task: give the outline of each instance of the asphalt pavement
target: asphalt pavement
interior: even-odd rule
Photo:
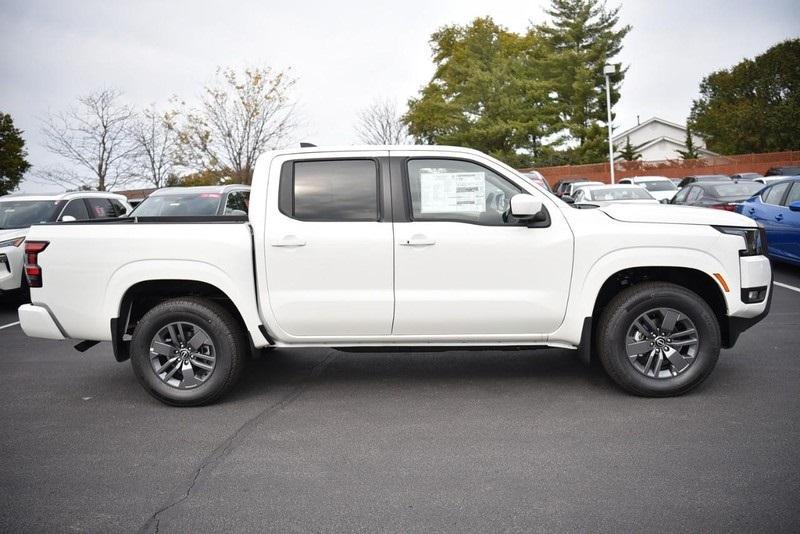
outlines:
[[[214,406],[188,409],[169,408],[150,398],[136,382],[129,365],[114,362],[108,343],[79,354],[68,343],[26,338],[19,328],[13,304],[1,304],[0,329],[0,532],[40,532],[365,531],[425,532],[440,531],[731,531],[798,532],[800,522],[800,269],[777,267],[776,281],[795,288],[777,286],[770,316],[743,335],[734,349],[723,352],[715,371],[702,386],[682,398],[644,399],[622,393],[598,369],[585,369],[568,350],[348,354],[329,350],[278,350],[252,361],[236,391]]]

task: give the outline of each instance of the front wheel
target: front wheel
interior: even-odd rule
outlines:
[[[660,282],[648,282],[631,286],[620,292],[606,307],[600,319],[597,337],[597,346],[601,362],[607,373],[616,383],[628,391],[641,396],[660,397],[680,395],[697,386],[711,373],[718,359],[721,343],[719,324],[715,315],[706,302],[692,291],[675,284]]]
[[[177,406],[196,406],[211,403],[222,395],[235,383],[244,365],[247,347],[241,328],[228,311],[212,301],[200,298],[177,298],[162,302],[147,312],[136,325],[131,342],[131,362],[136,377],[149,393],[164,403]]]

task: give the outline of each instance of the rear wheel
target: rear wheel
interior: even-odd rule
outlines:
[[[711,373],[718,359],[721,343],[719,326],[715,315],[706,302],[693,292],[675,284],[659,282],[648,282],[632,286],[619,293],[606,307],[600,319],[597,341],[600,360],[609,376],[618,384],[628,391],[638,395],[657,397],[680,395],[697,386]]]
[[[248,345],[238,324],[228,311],[214,302],[199,298],[177,298],[160,303],[145,314],[136,326],[131,343],[131,363],[138,380],[152,396],[165,403],[178,406],[195,406],[211,403],[222,395],[235,383],[244,365]]]

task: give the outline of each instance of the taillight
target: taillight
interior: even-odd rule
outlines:
[[[711,208],[734,212],[736,211],[736,204],[730,203],[722,203],[718,204],[714,204],[709,206]]]
[[[25,241],[25,261],[24,268],[29,287],[35,288],[42,287],[42,270],[38,263],[38,254],[45,250],[50,243],[46,241]]]

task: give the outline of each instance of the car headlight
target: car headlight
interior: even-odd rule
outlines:
[[[24,242],[25,238],[24,236],[12,239],[3,241],[0,241],[0,248],[7,247],[11,246],[18,247]]]
[[[767,240],[766,233],[763,226],[759,224],[757,228],[730,227],[726,226],[713,226],[716,230],[729,235],[736,235],[742,237],[745,243],[745,248],[739,251],[740,256],[767,255]]]

